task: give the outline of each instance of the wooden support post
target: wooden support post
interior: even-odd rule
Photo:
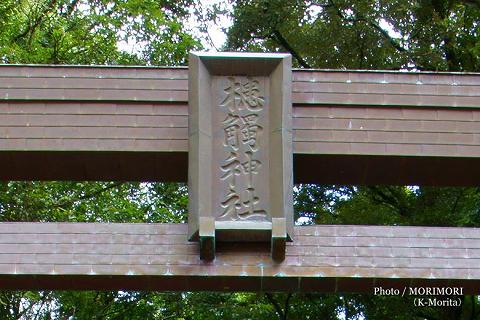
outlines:
[[[276,262],[283,262],[285,259],[286,242],[287,238],[286,227],[286,218],[272,218],[272,230],[271,249],[271,253],[272,259]]]
[[[199,222],[199,231],[200,253],[200,258],[203,260],[210,261],[214,260],[215,256],[215,220],[211,217],[200,217]]]

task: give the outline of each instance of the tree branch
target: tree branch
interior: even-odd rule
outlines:
[[[265,293],[265,297],[266,296],[268,301],[273,305],[275,310],[278,315],[280,320],[285,320],[285,315],[282,309],[277,301],[273,298],[272,294],[268,293]]]
[[[397,40],[393,38],[389,35],[387,31],[380,27],[378,24],[368,20],[364,18],[361,18],[357,20],[359,21],[363,21],[368,25],[372,27],[381,33],[384,38],[398,51],[401,52],[408,52],[408,50],[400,45]]]
[[[57,0],[51,0],[47,6],[40,12],[34,21],[33,24],[31,24],[21,33],[14,37],[13,41],[15,42],[22,38],[23,38],[30,34],[29,40],[31,41],[32,36],[36,29],[40,24],[43,20],[49,10],[53,9],[57,2]]]
[[[41,298],[41,303],[39,308],[38,306],[38,309],[35,315],[35,320],[41,315],[41,310],[42,312],[43,307],[47,301],[47,299],[51,292],[47,291],[47,293],[43,292],[43,294]],[[33,308],[33,305],[32,306]]]
[[[288,52],[292,54],[292,55],[299,63],[302,67],[307,68],[311,68],[311,67],[298,53],[288,42],[283,36],[278,29],[274,29],[272,32],[275,38]]]
[[[470,320],[474,320],[476,317],[475,304],[476,306],[476,297],[477,296],[473,295],[471,297],[471,302],[472,306],[471,307],[471,311]]]
[[[137,307],[137,303],[141,300],[148,296],[148,292],[142,292],[137,296],[136,295],[135,300],[130,302],[126,304],[121,304],[122,309],[110,311],[102,314],[102,318],[100,319],[107,319],[111,317],[109,316],[113,316],[112,320],[113,319],[125,319],[125,315],[128,315],[128,312],[132,309]],[[167,316],[163,316],[162,319],[167,319],[172,318],[178,316],[175,314],[174,314]]]
[[[287,317],[289,309],[290,300],[292,296],[292,293],[289,293],[287,296],[285,303],[284,312],[284,320],[287,320]]]
[[[364,17],[360,16],[356,13],[356,17],[346,17],[341,11],[338,6],[337,7],[332,0],[328,2],[336,9],[337,14],[342,20],[355,23],[362,22],[373,28],[379,32],[397,51],[402,52],[408,52],[408,50],[400,45],[397,40],[393,38],[389,35],[387,31],[380,27],[377,23],[370,20]]]
[[[458,193],[454,203],[452,207],[451,212],[452,215],[456,213],[455,212],[461,199],[462,198],[465,191],[466,190],[462,188],[459,193]]]
[[[399,214],[403,216],[407,214],[406,209],[400,203],[399,201],[392,193],[390,189],[390,194],[388,194],[381,189],[381,187],[373,186],[368,186],[367,188],[373,193],[374,199],[372,199],[376,201],[379,203],[388,205],[397,211],[398,211]]]
[[[65,16],[70,16],[73,12],[80,1],[81,0],[76,0],[72,1],[69,5],[68,3],[67,9],[65,13]]]
[[[81,201],[89,199],[101,194],[104,192],[122,185],[125,182],[117,182],[108,185],[100,189],[94,191],[90,193],[84,195],[61,203],[55,204],[50,208],[63,208],[72,204],[78,201]]]
[[[343,20],[349,22],[360,22],[364,23],[368,26],[378,31],[382,36],[386,40],[387,40],[390,45],[399,52],[408,54],[409,59],[416,65],[415,69],[420,70],[426,70],[430,69],[425,67],[417,63],[416,59],[410,55],[411,52],[400,44],[397,39],[393,38],[389,35],[388,31],[382,28],[381,28],[379,24],[366,18],[367,17],[360,16],[356,13],[357,17],[346,17],[342,12],[339,7],[335,4],[333,0],[328,1],[329,6],[335,11],[338,17]]]
[[[206,39],[213,48],[217,51],[219,51],[220,50],[216,47],[210,32],[208,25],[208,19],[206,19],[203,12],[201,8],[202,6],[194,2],[193,3],[193,7],[195,16],[200,23],[201,25],[198,29],[202,32],[206,34]],[[214,23],[216,24],[216,19],[215,17]]]

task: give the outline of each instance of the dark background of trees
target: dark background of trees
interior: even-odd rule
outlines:
[[[391,1],[367,0],[328,0],[312,1],[256,0],[234,1],[207,6],[202,2],[185,0],[0,0],[0,63],[143,65],[186,65],[188,51],[202,49],[202,44],[209,40],[208,23],[222,16],[230,16],[233,24],[226,31],[227,41],[223,50],[289,52],[293,55],[295,67],[316,68],[463,71],[480,72],[480,0],[395,0]],[[121,292],[75,292],[45,291],[37,292],[0,292],[0,319],[313,319],[480,319],[480,300],[474,296],[464,296],[462,308],[415,308],[409,298],[375,296],[370,294],[199,293]],[[143,222],[186,222],[187,187],[182,184],[125,182],[11,182],[0,182],[0,221]],[[295,188],[295,215],[307,223],[454,226],[480,227],[480,188],[442,188],[403,186],[367,186],[299,185]],[[118,42],[129,42],[128,50],[122,50]]]

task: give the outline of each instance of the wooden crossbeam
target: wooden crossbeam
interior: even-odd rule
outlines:
[[[187,242],[187,226],[182,224],[113,224],[83,223],[0,223],[0,289],[87,289],[104,290],[108,289],[161,290],[165,291],[202,290],[232,291],[236,290],[263,291],[373,292],[374,287],[433,286],[456,286],[464,288],[465,293],[480,293],[480,230],[471,228],[393,227],[369,226],[312,226],[295,228],[295,242],[287,244],[285,261],[279,265],[271,260],[269,243],[257,244],[218,243],[215,261],[209,263],[199,259],[198,243]]]
[[[316,291],[334,292],[353,291],[372,292],[374,286],[462,286],[466,292],[480,293],[480,229],[405,227],[336,226],[295,227],[295,242],[287,244],[285,261],[278,265],[271,260],[269,245],[218,243],[215,260],[209,263],[199,260],[198,244],[186,242],[187,225],[139,224],[67,224],[0,223],[0,289],[86,289]],[[188,120],[188,69],[182,68],[0,66],[0,180],[90,180],[187,181]],[[406,184],[475,186],[480,180],[480,74],[461,74],[293,70],[293,126],[294,176],[296,182],[364,184]]]
[[[186,181],[188,140],[187,125],[188,70],[183,68],[100,67],[0,66],[0,167],[0,179],[7,180],[33,179]],[[480,75],[473,74],[325,71],[293,70],[293,105],[294,173],[296,182],[368,184],[477,185],[480,178]],[[62,166],[52,165],[60,161]]]

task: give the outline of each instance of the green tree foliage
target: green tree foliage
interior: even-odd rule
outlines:
[[[444,70],[455,71],[480,71],[480,40],[479,36],[480,2],[476,1],[450,0],[396,0],[390,1],[368,0],[335,0],[307,1],[295,0],[290,1],[274,0],[247,0],[237,2],[232,15],[234,23],[228,32],[228,48],[237,50],[276,51],[288,51],[294,56],[297,66],[321,68]]]
[[[152,222],[181,223],[187,221],[187,208],[188,196],[186,186],[172,183],[155,184],[149,183],[102,182],[0,182],[0,221],[25,221],[54,222],[58,221],[79,222]]]
[[[103,0],[1,0],[0,5],[0,60],[4,63],[80,64],[147,64],[168,65],[185,64],[188,51],[199,48],[201,44],[184,29],[183,22],[187,19],[190,0],[117,0],[113,1]],[[122,45],[129,48],[127,51],[119,50]]]
[[[306,223],[321,224],[407,225],[430,226],[453,226],[476,227],[480,226],[480,188],[440,187],[376,186],[359,186],[355,187],[310,185],[298,185],[295,189],[295,208],[296,218]]]
[[[233,25],[228,31],[228,50],[287,51],[293,54],[296,66],[326,68],[444,70],[454,71],[480,71],[480,2],[464,0],[397,0],[389,1],[359,0],[284,1],[280,0],[231,0]],[[0,0],[0,63],[185,65],[188,51],[201,48],[200,42],[184,25],[193,13],[202,22],[227,13],[214,6],[212,12],[192,0]],[[0,292],[0,319],[364,319],[433,319],[480,319],[480,301],[475,296],[464,296],[462,308],[414,308],[411,299],[399,297],[377,297],[373,295],[236,293],[78,292],[56,291],[24,292]],[[10,182],[0,182],[0,221],[139,222],[186,222],[188,199],[186,185],[130,182]],[[451,226],[480,226],[480,188],[446,188],[387,186],[342,186],[298,185],[294,189],[296,218],[303,223]],[[204,23],[200,31],[208,31]]]

